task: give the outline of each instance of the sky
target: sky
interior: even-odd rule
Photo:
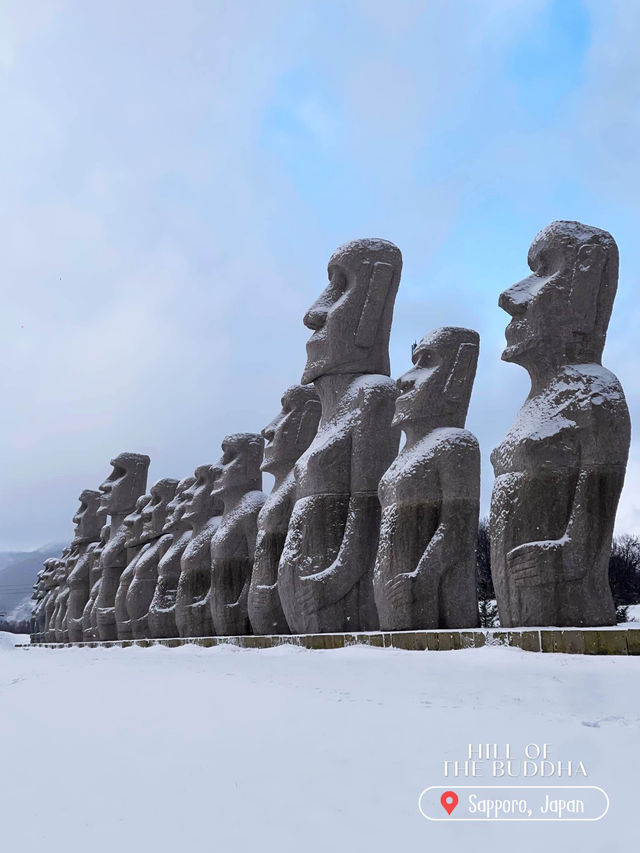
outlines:
[[[151,455],[150,480],[188,475],[198,465],[217,461],[225,434],[260,430],[279,410],[282,391],[301,378],[308,334],[301,317],[326,284],[326,263],[334,248],[350,239],[368,236],[388,238],[402,249],[404,264],[391,337],[392,376],[409,368],[411,343],[441,325],[469,326],[481,333],[480,361],[466,425],[480,440],[483,461],[482,514],[488,511],[493,476],[488,454],[501,440],[529,390],[527,372],[500,359],[508,316],[496,306],[499,292],[527,274],[527,250],[535,234],[553,219],[576,219],[611,231],[621,250],[620,282],[603,361],[623,383],[633,420],[640,412],[638,199],[640,195],[640,0],[361,0],[180,0],[28,0],[0,0],[0,225],[2,229],[0,343],[0,549],[27,549],[70,538],[79,492],[97,486],[110,471],[109,459],[125,449]],[[640,443],[633,440],[617,530],[640,533]]]

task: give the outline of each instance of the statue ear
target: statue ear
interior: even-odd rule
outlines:
[[[368,348],[372,346],[378,332],[379,323],[386,303],[389,290],[395,271],[393,265],[385,262],[375,262],[369,281],[366,298],[356,333],[355,338],[356,345],[363,348]]]
[[[574,271],[573,282],[571,293],[571,302],[576,323],[576,330],[587,333],[593,330],[596,320],[600,289],[604,267],[606,263],[606,252],[602,246],[590,243],[581,246],[579,250]]]
[[[451,371],[444,388],[444,394],[448,399],[456,402],[464,398],[467,391],[475,376],[478,350],[476,345],[472,343],[464,343],[459,346],[454,364]]]
[[[316,432],[321,412],[321,407],[319,401],[308,400],[305,404],[299,422],[296,437],[296,446],[298,449],[302,448],[302,452],[309,446]]]
[[[257,470],[259,472],[263,457],[264,451],[264,445],[261,443],[253,440],[250,444],[250,452],[248,453],[246,462],[247,466],[246,470],[249,475],[254,476]]]

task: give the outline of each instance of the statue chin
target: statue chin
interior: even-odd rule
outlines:
[[[322,374],[322,369],[320,365],[314,363],[312,364],[308,364],[306,365],[301,378],[301,384],[310,384]]]

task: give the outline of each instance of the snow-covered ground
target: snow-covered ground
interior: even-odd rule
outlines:
[[[467,851],[475,848],[522,853],[571,849],[583,853],[634,850],[638,842],[637,771],[640,746],[640,658],[545,655],[499,647],[447,652],[412,652],[356,647],[333,651],[310,651],[288,646],[267,650],[243,650],[229,646],[212,648],[14,649],[7,634],[0,648],[0,835],[2,851],[65,853],[69,851],[224,851],[260,850],[264,853]],[[589,776],[573,782],[602,786],[612,799],[608,816],[596,823],[431,823],[416,808],[420,792],[429,785],[456,784],[443,776],[443,761],[464,758],[468,742],[508,743],[518,755],[527,743],[549,743],[553,759],[583,761]],[[570,786],[572,779],[547,780]]]
[[[640,604],[637,604],[628,606],[627,614],[627,618],[629,622],[640,622]]]

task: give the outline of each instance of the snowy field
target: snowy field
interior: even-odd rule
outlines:
[[[422,851],[561,851],[614,853],[638,848],[637,772],[640,749],[640,659],[533,654],[502,647],[446,652],[409,652],[356,647],[332,651],[310,651],[288,646],[266,650],[242,650],[228,645],[214,648],[13,649],[10,634],[0,636],[0,849],[8,853],[134,851],[260,851],[264,853],[412,853]],[[421,816],[416,803],[425,786],[446,784],[442,761],[463,758],[468,742],[509,743],[518,754],[527,743],[550,743],[554,759],[583,761],[589,776],[573,783],[602,786],[612,799],[608,816],[595,823],[431,823]]]

